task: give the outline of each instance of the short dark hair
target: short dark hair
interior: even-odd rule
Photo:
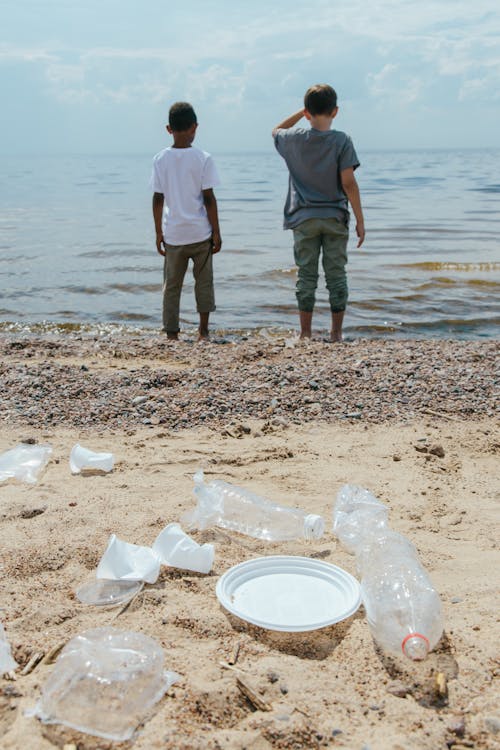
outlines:
[[[337,107],[337,95],[334,89],[329,84],[317,84],[310,87],[306,92],[304,99],[304,106],[312,116],[316,115],[329,114]]]
[[[189,130],[192,126],[197,124],[197,120],[195,112],[191,104],[184,102],[176,102],[170,107],[169,114],[169,125],[172,131],[184,131]]]

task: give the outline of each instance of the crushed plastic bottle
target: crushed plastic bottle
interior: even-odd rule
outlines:
[[[440,599],[420,561],[416,549],[406,537],[391,530],[387,523],[387,508],[365,489],[346,484],[338,494],[334,510],[334,532],[350,553],[356,555],[357,568],[361,576],[362,598],[372,635],[382,649],[389,653],[406,656],[413,660],[424,660],[441,638],[443,625]]]
[[[302,538],[309,539],[319,539],[324,533],[324,520],[320,515],[308,514],[301,510],[279,505],[248,490],[217,480],[205,485],[203,473],[200,469],[194,476],[195,487],[194,492],[197,499],[197,507],[183,516],[183,521],[191,529],[204,529],[214,526],[248,535],[260,539],[270,541],[282,541]]]
[[[0,677],[4,674],[16,669],[17,663],[12,657],[10,644],[7,639],[3,625],[0,622]]]
[[[138,725],[149,710],[180,677],[174,672],[164,672],[164,652],[154,639],[139,633],[103,627],[87,631],[76,636],[64,647],[43,689],[41,700],[30,714],[38,717],[45,723],[61,724],[86,733],[112,740],[121,741],[130,739]]]
[[[52,450],[51,446],[39,445],[20,444],[14,448],[7,451],[0,455],[0,482],[10,479],[14,479],[32,484],[36,483],[40,474],[47,464]]]

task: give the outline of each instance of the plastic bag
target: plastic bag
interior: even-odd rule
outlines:
[[[41,472],[47,464],[53,449],[49,446],[20,444],[16,447],[1,454],[0,455],[0,482],[10,479],[14,479],[28,483],[35,484]]]

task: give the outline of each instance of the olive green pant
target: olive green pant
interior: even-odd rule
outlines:
[[[174,246],[165,243],[164,281],[163,288],[163,329],[170,334],[175,334],[179,332],[179,314],[180,300],[183,283],[189,260],[193,260],[193,275],[195,283],[194,289],[197,308],[198,313],[209,313],[216,309],[215,304],[213,278],[212,249],[212,241],[209,239],[204,241],[185,245]]]
[[[340,312],[345,310],[348,297],[348,290],[346,273],[348,232],[347,226],[339,220],[332,218],[312,218],[303,222],[293,229],[294,235],[294,257],[298,270],[298,274],[296,286],[296,294],[299,310],[306,312],[312,312],[314,308],[316,291],[318,280],[319,257],[321,253],[323,267],[329,296],[330,307],[332,312]]]

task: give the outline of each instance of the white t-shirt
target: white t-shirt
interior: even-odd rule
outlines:
[[[153,167],[150,185],[153,191],[163,194],[165,201],[162,226],[164,239],[167,244],[181,245],[204,241],[211,236],[212,230],[203,201],[202,190],[216,187],[220,182],[216,168],[211,156],[200,149],[192,146],[187,148],[178,148],[168,147],[156,155],[153,160]]]

